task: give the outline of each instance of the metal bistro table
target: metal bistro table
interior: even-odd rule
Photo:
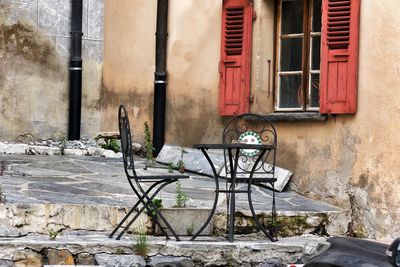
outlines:
[[[251,188],[253,176],[257,169],[259,164],[266,152],[276,148],[272,145],[255,144],[235,143],[229,144],[197,144],[192,147],[201,150],[209,163],[212,169],[216,183],[216,195],[214,205],[207,221],[192,238],[193,241],[202,231],[210,221],[216,210],[219,193],[230,193],[230,206],[228,207],[229,211],[228,232],[228,238],[229,242],[233,242],[234,240],[235,205],[235,193],[247,193],[250,208],[253,218],[257,225],[271,241],[277,241],[267,230],[256,217],[251,198]],[[252,150],[258,150],[258,157],[255,158],[254,164],[248,173],[248,177],[244,178],[238,177],[237,178],[240,152],[247,149]],[[224,150],[225,156],[225,167],[229,169],[230,177],[220,176],[216,171],[213,163],[207,152],[207,149]],[[219,190],[218,179],[223,179],[227,181],[230,179],[231,188],[227,190]],[[235,184],[240,181],[243,182],[245,178],[248,185],[248,190],[235,190]],[[226,170],[227,174],[228,170]]]

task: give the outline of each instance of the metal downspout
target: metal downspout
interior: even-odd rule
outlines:
[[[153,125],[153,146],[155,149],[156,156],[160,151],[165,141],[165,126],[166,98],[167,76],[166,64],[167,56],[167,40],[168,34],[167,30],[168,12],[168,0],[158,0],[157,9],[156,43],[156,65],[154,85],[154,102]]]
[[[76,140],[80,139],[81,110],[82,84],[82,60],[81,56],[82,46],[82,0],[72,0],[71,15],[71,51],[70,64],[69,68],[70,74],[69,80],[70,80],[69,113],[69,119],[68,140]]]

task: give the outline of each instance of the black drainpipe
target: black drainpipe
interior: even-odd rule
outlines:
[[[153,146],[155,149],[156,156],[160,151],[165,141],[165,125],[166,97],[167,75],[166,67],[167,51],[167,38],[168,34],[167,30],[168,10],[168,0],[158,0],[157,11],[156,41],[156,65],[154,87],[154,102],[153,125]]]
[[[82,46],[82,0],[72,0],[71,17],[71,42],[70,73],[70,91],[69,114],[69,121],[68,140],[76,140],[80,139],[81,110],[82,81],[82,60],[81,56]]]

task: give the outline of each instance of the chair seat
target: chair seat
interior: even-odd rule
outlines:
[[[273,183],[277,181],[277,178],[252,178],[252,182],[253,184],[268,183]],[[241,178],[237,177],[236,179],[236,183],[248,183],[249,179],[250,178]],[[225,180],[226,180],[227,183],[230,183],[231,181],[231,179],[224,176],[220,176],[219,178]]]

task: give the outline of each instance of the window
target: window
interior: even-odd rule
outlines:
[[[276,111],[319,111],[319,106],[320,62],[321,40],[321,10],[322,0],[278,0],[277,33],[277,56],[276,90],[275,107]]]

